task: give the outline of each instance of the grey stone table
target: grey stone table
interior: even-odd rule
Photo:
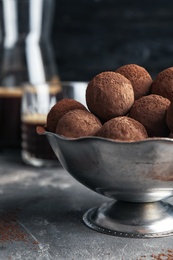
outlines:
[[[0,158],[0,260],[36,260],[34,259],[43,260],[61,259],[68,260],[113,260],[135,260],[158,259],[173,259],[173,237],[168,237],[152,239],[147,239],[125,238],[106,235],[92,230],[85,226],[82,220],[82,215],[90,208],[109,200],[108,199],[91,191],[79,183],[64,170],[60,167],[40,169],[30,167],[23,164],[18,153],[14,154],[1,153]]]

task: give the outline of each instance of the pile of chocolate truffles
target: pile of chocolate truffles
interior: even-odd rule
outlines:
[[[86,90],[86,101],[87,107],[76,100],[65,98],[56,103],[50,110],[47,116],[47,130],[68,138],[76,138],[88,136],[97,136],[123,142],[128,142],[137,141],[149,138],[166,137],[172,138],[173,134],[173,67],[167,68],[159,73],[154,80],[152,78],[146,69],[136,64],[127,64],[114,71],[107,71],[97,74],[89,83]]]

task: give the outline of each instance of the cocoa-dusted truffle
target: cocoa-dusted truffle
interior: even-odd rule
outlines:
[[[126,115],[131,107],[134,101],[134,93],[132,85],[129,80],[122,75],[118,73],[107,71],[108,72],[103,72],[96,75],[89,83],[86,90],[86,102],[88,107],[91,112],[97,116],[104,122],[112,118],[117,116]]]
[[[72,110],[77,109],[87,110],[85,106],[79,102],[75,100],[66,98],[64,98],[55,104],[50,110],[47,116],[47,130],[53,132],[55,132],[56,128],[56,126],[59,120],[63,115]]]
[[[172,103],[173,101],[173,67],[170,67],[160,72],[156,77],[152,84],[151,88],[151,92],[154,94],[160,95],[164,97],[169,99]]]
[[[115,140],[128,141],[136,141],[145,139],[148,137],[147,132],[144,126],[139,122],[131,118],[126,116],[121,116],[123,117],[117,117],[110,120],[105,123],[102,127],[97,134],[97,136],[103,137]]]
[[[168,99],[158,95],[153,94],[149,94],[151,95],[141,97],[141,98],[135,101],[129,113],[129,117],[133,118],[143,124],[147,131],[149,137],[161,137],[168,136],[169,132],[169,130],[166,124],[166,116],[167,110],[170,104],[170,102]]]
[[[168,108],[166,116],[166,122],[169,129],[172,134],[173,132],[173,103],[172,101]],[[173,135],[172,136],[173,138]]]
[[[153,80],[147,70],[143,67],[136,64],[128,64],[118,68],[116,71],[117,72],[123,75],[130,80],[130,81],[132,85],[133,86],[135,99],[138,99],[143,96],[149,94],[151,85]]]
[[[67,113],[59,119],[56,129],[56,133],[63,136],[71,138],[75,138],[87,136],[91,136],[96,134],[101,127],[102,125],[100,121],[96,116],[89,112],[90,111],[77,109],[76,110],[72,110]]]

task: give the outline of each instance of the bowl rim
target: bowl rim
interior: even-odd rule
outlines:
[[[173,138],[165,137],[148,137],[148,138],[136,141],[129,141],[115,140],[107,138],[96,136],[84,136],[76,138],[72,138],[66,137],[62,135],[57,134],[46,130],[47,129],[41,126],[37,126],[36,128],[36,132],[40,135],[49,135],[57,137],[61,140],[71,142],[76,142],[86,140],[100,140],[105,142],[125,145],[144,143],[152,142],[163,142],[163,141],[168,143],[172,143],[173,145]]]

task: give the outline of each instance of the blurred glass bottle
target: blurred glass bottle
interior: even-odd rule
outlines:
[[[22,86],[24,82],[29,82],[32,84],[38,84],[46,82],[56,83],[60,97],[62,91],[61,86],[50,39],[51,26],[52,22],[54,6],[54,0],[0,0],[0,147],[5,148],[20,147],[21,141],[21,119],[20,112],[21,108]]]

